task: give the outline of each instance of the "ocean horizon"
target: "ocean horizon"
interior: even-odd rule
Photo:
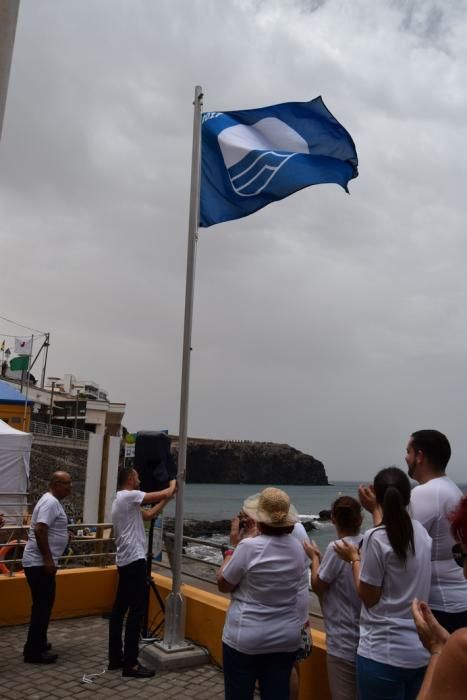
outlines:
[[[185,484],[184,515],[185,519],[214,521],[230,519],[238,513],[247,497],[259,492],[271,484]],[[347,495],[358,498],[358,488],[361,481],[336,481],[328,485],[277,485],[289,494],[291,501],[300,515],[302,521],[317,520],[320,511],[329,510],[334,500],[341,495]],[[310,534],[323,551],[328,543],[336,538],[335,529],[331,522],[316,522],[316,529]],[[362,532],[373,524],[370,515],[365,511]],[[165,515],[173,517],[175,513],[175,504],[171,502],[164,511]],[[458,484],[463,492],[467,494],[467,484]]]

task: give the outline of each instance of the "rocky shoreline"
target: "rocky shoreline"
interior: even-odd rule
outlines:
[[[219,520],[215,521],[203,520],[196,520],[186,519],[184,522],[184,535],[188,537],[198,538],[202,539],[216,534],[227,535],[230,531],[231,520]],[[174,518],[164,518],[164,527],[166,531],[173,532],[175,524]],[[307,533],[317,528],[311,520],[303,523]],[[329,518],[321,517],[321,513],[328,513],[328,511],[321,511],[319,520],[323,522]]]

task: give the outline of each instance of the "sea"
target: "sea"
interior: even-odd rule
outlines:
[[[185,519],[217,521],[232,518],[238,513],[247,497],[259,492],[270,485],[232,484],[186,484],[185,489],[184,509]],[[320,510],[328,510],[335,499],[343,494],[358,498],[358,488],[361,482],[353,481],[336,481],[328,485],[318,486],[288,485],[283,487],[300,515],[302,522],[313,521],[315,528],[310,535],[323,553],[329,543],[336,538],[335,528],[331,522],[317,522]],[[190,544],[190,554],[206,561],[220,561],[220,554],[210,548]],[[362,531],[372,526],[371,516],[365,512]],[[213,542],[220,543],[227,541],[226,535],[214,535],[210,538]],[[172,501],[164,511],[166,515],[173,517],[175,509]],[[467,484],[458,484],[465,494],[467,492]]]

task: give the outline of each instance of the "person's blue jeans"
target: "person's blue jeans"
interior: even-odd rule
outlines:
[[[373,661],[358,655],[357,660],[357,683],[359,700],[415,700],[422,684],[426,667],[412,668],[401,668]]]
[[[223,661],[225,696],[225,700],[252,700],[254,696],[255,684],[257,679],[259,682],[261,700],[289,700],[289,684],[291,671],[296,657],[296,651],[290,652],[262,654],[245,654],[237,651],[223,643]]]

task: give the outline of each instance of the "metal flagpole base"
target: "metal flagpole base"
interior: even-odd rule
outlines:
[[[184,642],[185,612],[185,606],[183,597],[180,592],[176,593],[172,591],[168,596],[166,600],[165,625],[164,630],[164,646],[168,649],[176,647]]]
[[[184,639],[185,606],[183,596],[179,593],[175,594],[171,592],[166,600],[165,613],[165,631],[163,641],[157,641],[143,648],[140,653],[140,657],[150,665],[162,670],[170,670],[201,665],[210,662],[209,652]]]
[[[139,652],[139,658],[143,664],[154,669],[168,671],[199,666],[210,662],[210,657],[208,651],[202,648],[186,642],[167,648],[164,642],[155,642],[146,646]]]

